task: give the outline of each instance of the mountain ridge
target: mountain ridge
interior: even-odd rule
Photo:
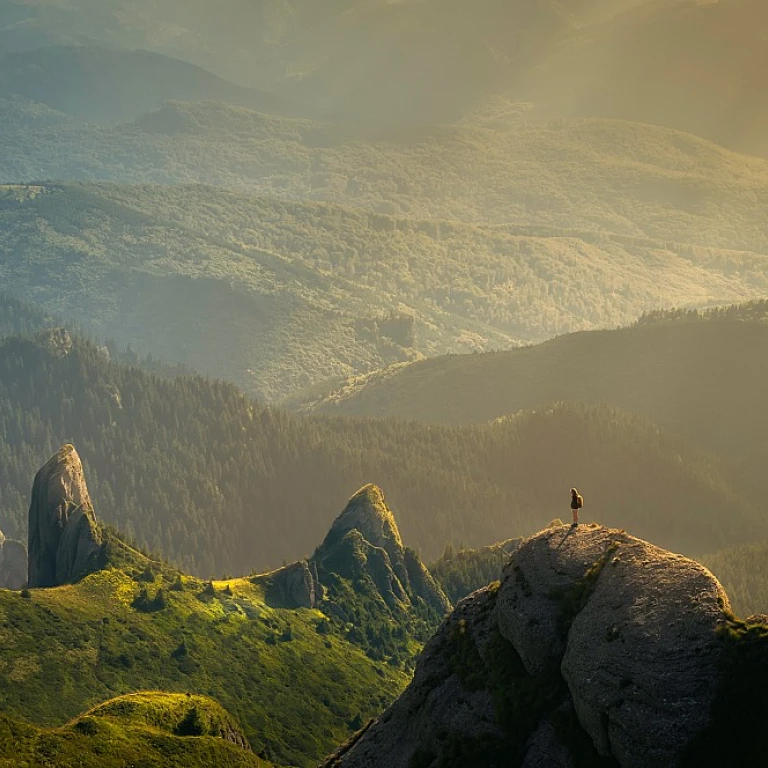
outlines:
[[[359,637],[333,618],[339,609],[354,616],[360,599],[354,587],[343,594],[333,593],[334,604],[330,607],[321,586],[308,604],[299,600],[280,605],[272,598],[277,591],[294,596],[292,569],[204,583],[134,549],[108,528],[96,522],[76,448],[65,444],[38,472],[33,487],[31,510],[58,513],[41,515],[29,535],[30,583],[21,593],[0,590],[0,609],[6,617],[6,649],[0,675],[6,682],[25,683],[1,694],[5,715],[29,718],[39,726],[53,725],[108,697],[132,690],[134,694],[100,704],[70,725],[77,734],[106,736],[118,721],[126,727],[118,754],[138,754],[147,737],[142,727],[176,737],[210,735],[249,752],[252,744],[260,759],[239,757],[233,765],[263,765],[261,759],[302,766],[312,765],[357,720],[371,715],[404,685],[409,656],[419,648],[415,623],[406,623],[406,611],[397,615],[402,623],[396,646],[389,645],[387,662],[373,630],[391,621],[375,606],[357,626],[369,632]],[[77,569],[47,576],[39,566],[50,565],[51,555],[37,545],[61,534],[55,560],[75,561],[68,526],[81,527],[72,510],[82,510],[95,532],[99,550]],[[0,738],[0,755],[8,751],[17,758],[36,749],[33,731],[29,730],[10,747]],[[224,704],[236,720],[215,705],[188,698],[191,691],[204,692]],[[440,616],[419,617],[418,631],[426,638]],[[182,743],[169,738],[165,747],[174,757],[185,754]],[[347,702],[330,704],[328,697],[337,683]],[[225,760],[226,749],[215,747],[211,759]],[[341,582],[345,579],[325,569],[323,576]],[[50,680],[61,681],[66,690],[51,689]],[[164,693],[140,693],[148,687],[162,688]],[[56,749],[71,760],[64,744]],[[301,689],[294,685],[301,673]]]
[[[589,514],[608,523],[629,526],[646,537],[693,555],[751,541],[765,523],[724,462],[689,442],[670,436],[646,419],[603,406],[558,406],[525,412],[498,424],[457,428],[386,420],[354,422],[345,419],[297,416],[256,404],[232,385],[195,376],[161,378],[108,357],[103,349],[75,337],[70,352],[61,357],[34,339],[8,338],[0,345],[0,445],[5,471],[0,527],[9,538],[26,538],[29,478],[64,441],[77,444],[88,472],[90,493],[105,519],[128,536],[199,576],[270,569],[307,556],[326,535],[339,512],[332,500],[345,499],[371,479],[384,489],[406,540],[430,559],[439,556],[448,540],[474,547],[526,533],[567,512],[567,489],[576,483],[586,495]],[[700,520],[716,520],[718,525],[702,526]]]
[[[765,68],[765,53],[760,31],[765,21],[765,6],[755,0],[727,0],[715,3],[657,1],[622,5],[538,2],[503,7],[492,0],[475,4],[471,12],[463,2],[435,3],[337,2],[320,12],[314,4],[302,0],[261,2],[247,9],[227,3],[215,17],[199,4],[107,2],[98,8],[82,0],[64,8],[49,0],[31,8],[5,0],[4,11],[14,20],[0,32],[0,42],[16,50],[47,44],[82,42],[133,49],[146,48],[196,63],[242,85],[270,90],[303,104],[303,109],[348,120],[396,123],[451,122],[489,99],[505,95],[514,101],[539,101],[548,113],[622,117],[689,130],[753,154],[765,154],[765,89],[756,73]]]

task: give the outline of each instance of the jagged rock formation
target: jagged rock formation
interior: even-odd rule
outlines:
[[[254,583],[263,583],[265,587],[265,598],[271,606],[284,608],[315,608],[322,599],[323,593],[323,586],[319,584],[316,570],[305,559],[288,565],[273,572],[253,578]]]
[[[52,355],[56,357],[64,357],[71,352],[73,345],[73,341],[68,331],[64,328],[59,327],[50,329],[42,332],[36,336],[38,343]]]
[[[582,764],[644,768],[679,765],[684,748],[707,727],[718,682],[718,662],[723,649],[717,634],[730,618],[727,595],[704,567],[621,532],[595,526],[573,527],[552,527],[526,541],[511,557],[499,585],[480,590],[461,602],[424,650],[409,688],[361,737],[326,760],[326,768],[398,768],[470,765],[484,766],[575,767],[577,755]]]
[[[381,489],[369,483],[354,494],[343,511],[334,522],[325,540],[312,558],[322,581],[324,573],[333,573],[354,580],[369,576],[389,609],[406,608],[417,598],[423,601],[428,607],[442,615],[451,608],[450,602],[424,565],[416,552],[404,546],[393,514],[386,504]]]
[[[0,531],[0,588],[15,590],[21,589],[27,583],[27,572],[28,566],[26,546],[21,542],[8,539]]]
[[[28,557],[28,587],[49,587],[71,582],[85,575],[96,567],[101,550],[102,538],[85,481],[81,460],[73,445],[67,443],[38,471],[34,481],[29,512]]]

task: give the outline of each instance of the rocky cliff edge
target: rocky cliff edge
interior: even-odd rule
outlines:
[[[727,596],[715,578],[703,566],[619,531],[593,526],[571,527],[559,526],[542,532],[524,542],[509,560],[500,581],[462,600],[422,652],[412,683],[399,699],[359,736],[325,761],[325,768],[433,768],[464,765],[536,768],[576,768],[581,765],[644,768],[679,765],[686,746],[707,727],[718,682],[718,661],[723,649],[717,634],[731,616]]]

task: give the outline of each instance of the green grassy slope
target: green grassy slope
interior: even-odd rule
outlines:
[[[203,576],[279,566],[282,559],[306,558],[323,539],[346,498],[366,483],[375,482],[385,490],[406,542],[429,558],[437,557],[448,540],[473,547],[527,533],[566,513],[567,489],[576,483],[588,499],[588,515],[616,526],[629,526],[667,546],[695,554],[745,542],[765,523],[735,487],[717,460],[680,440],[670,439],[647,421],[610,408],[560,407],[525,413],[497,424],[456,428],[393,421],[298,417],[254,405],[232,385],[195,378],[161,379],[134,368],[110,362],[95,347],[78,341],[63,358],[49,351],[45,343],[9,339],[0,345],[0,463],[3,469],[0,527],[10,538],[25,538],[29,483],[39,465],[65,442],[74,442],[84,460],[97,513],[133,538]],[[718,520],[727,509],[722,525],[700,526],[697,519]]]
[[[709,217],[719,193],[696,209],[679,233],[691,235],[688,244],[555,230],[502,229],[396,217],[319,204],[294,203],[201,187],[126,187],[110,185],[56,185],[4,188],[0,196],[0,273],[5,289],[78,321],[96,334],[205,372],[230,378],[263,398],[275,399],[302,387],[418,356],[511,346],[516,339],[539,339],[559,332],[623,323],[660,303],[701,304],[754,297],[768,290],[763,200],[758,173],[752,187]],[[414,339],[393,338],[375,324],[374,318],[390,312],[414,318]],[[731,252],[703,246],[730,241],[753,252]],[[667,224],[656,236],[671,234]]]
[[[407,675],[390,665],[376,663],[335,633],[317,632],[324,618],[320,611],[272,609],[264,600],[263,586],[247,577],[206,584],[146,558],[113,541],[118,555],[111,561],[119,565],[92,574],[76,585],[19,593],[0,591],[3,641],[0,704],[4,712],[46,726],[58,726],[85,709],[113,696],[153,688],[171,692],[204,694],[217,700],[234,716],[255,753],[282,764],[310,766],[353,731],[356,723],[381,711],[404,686]],[[120,703],[105,704],[89,715],[97,720],[97,735],[110,731],[116,717],[134,726],[168,729],[180,712],[167,710],[168,701],[155,702],[137,712]],[[146,589],[152,605],[143,608],[136,598]],[[178,754],[181,745],[169,738],[170,754]],[[204,733],[221,728],[204,724],[211,718],[201,716]],[[84,732],[75,725],[75,734]]]
[[[229,715],[215,702],[203,696],[155,692],[145,692],[116,698],[96,707],[57,729],[42,729],[4,715],[0,718],[0,767],[5,768],[26,768],[30,766],[55,766],[59,768],[123,768],[128,765],[139,765],[145,768],[269,768],[269,764],[249,751],[227,740],[237,735],[237,726]]]

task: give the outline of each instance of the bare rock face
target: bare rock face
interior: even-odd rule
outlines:
[[[564,601],[579,599],[573,592],[577,584],[582,584],[589,571],[599,562],[613,542],[612,532],[606,529],[592,529],[589,536],[584,535],[587,529],[557,527],[549,529],[526,542],[516,553],[505,568],[498,600],[498,621],[501,632],[515,647],[529,673],[536,674],[545,671],[549,665],[559,665],[566,647],[567,635],[563,630],[563,621],[568,618],[565,614]]]
[[[29,512],[28,567],[28,587],[50,587],[72,582],[92,571],[101,549],[102,538],[85,481],[81,461],[73,445],[67,443],[38,472],[34,481]]]
[[[576,764],[567,745],[562,740],[558,734],[556,725],[548,718],[542,721],[528,741],[525,748],[525,756],[521,768],[576,768]]]
[[[562,664],[562,675],[567,682],[580,722],[601,755],[613,755],[623,767],[640,768],[650,765],[672,765],[683,746],[709,723],[709,703],[716,690],[718,646],[714,643],[716,629],[724,623],[728,600],[723,588],[702,565],[625,535],[613,537],[616,548],[605,564],[583,609],[573,619]],[[579,539],[599,538],[598,532],[586,531]]]
[[[498,591],[482,590],[462,601],[426,647],[409,689],[358,739],[331,757],[325,765],[347,768],[396,768],[417,765],[427,768],[457,764],[456,756],[475,755],[476,766],[523,766],[527,768],[567,768],[578,763],[640,768],[678,765],[685,747],[708,726],[724,647],[717,632],[730,618],[728,599],[717,580],[701,565],[618,531],[593,526],[550,528],[523,542],[506,565]]]
[[[26,546],[21,542],[7,539],[0,531],[0,588],[19,590],[26,584],[28,566]]]
[[[68,331],[64,328],[52,328],[38,334],[36,338],[39,344],[55,357],[65,357],[71,352],[73,345],[72,339]]]
[[[303,560],[291,564],[263,576],[256,577],[254,581],[262,580],[266,586],[266,599],[269,604],[276,607],[291,608],[314,608],[322,598],[322,586],[318,583],[311,570],[307,561]]]
[[[499,740],[502,735],[497,719],[492,694],[489,690],[466,685],[456,658],[457,648],[474,649],[479,654],[486,653],[494,618],[493,597],[488,590],[480,590],[461,602],[422,651],[412,682],[406,690],[365,732],[356,742],[344,746],[323,763],[323,768],[355,767],[408,768],[414,765],[431,765],[445,749],[446,736],[472,744],[481,744],[486,740]],[[485,763],[466,763],[480,766]]]
[[[386,504],[383,493],[378,486],[370,484],[363,487],[352,496],[342,512],[332,525],[329,536],[339,537],[351,530],[358,530],[370,544],[385,549],[392,559],[404,550],[403,543],[394,516]]]

